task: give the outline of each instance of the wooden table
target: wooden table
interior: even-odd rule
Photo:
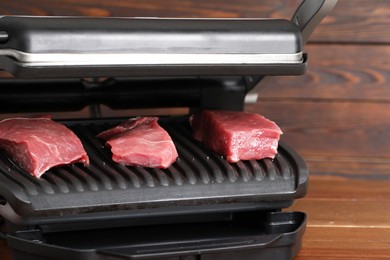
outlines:
[[[308,222],[302,248],[296,259],[390,259],[390,62],[390,0],[340,0],[332,14],[326,18],[311,38],[305,50],[310,54],[308,71],[305,76],[268,78],[261,84],[260,99],[256,104],[247,106],[246,110],[261,113],[277,122],[284,131],[283,140],[302,155],[310,168],[309,192],[306,197],[297,201],[289,210],[305,211],[308,215]],[[67,0],[57,1],[1,0],[0,14],[125,16],[200,17],[291,17],[298,1],[294,0],[267,1],[244,0],[240,1],[226,0],[197,1],[193,0],[145,1]],[[0,259],[11,259],[5,240],[0,240]]]
[[[303,239],[303,247],[296,259],[383,259],[388,259],[390,255],[390,210],[388,205],[390,196],[389,183],[378,180],[360,180],[344,178],[316,176],[312,176],[310,182],[310,190],[307,197],[297,202],[291,209],[294,210],[305,211],[308,215],[309,220],[306,233]]]

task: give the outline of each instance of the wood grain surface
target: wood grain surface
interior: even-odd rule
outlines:
[[[309,191],[305,199],[297,201],[289,210],[305,211],[308,215],[309,219],[306,233],[303,239],[303,247],[296,259],[302,260],[305,259],[389,259],[390,255],[390,210],[388,205],[390,204],[390,195],[389,182],[385,182],[378,180],[359,180],[348,178],[336,178],[332,176],[312,176],[310,180]]]
[[[289,210],[305,211],[308,215],[308,223],[301,250],[296,259],[390,259],[390,61],[390,0],[339,0],[335,9],[315,31],[305,49],[309,56],[309,64],[307,74],[297,77],[268,77],[260,84],[259,101],[253,105],[247,105],[246,110],[263,114],[278,123],[284,131],[282,140],[299,152],[308,164],[310,171],[309,191],[306,197],[297,201]],[[231,0],[169,0],[165,1],[155,0],[144,1],[138,0],[63,0],[59,1],[43,0],[1,0],[0,5],[0,15],[53,15],[183,17],[245,18],[252,17],[291,18],[299,0],[266,0],[262,1],[248,0],[235,1]],[[12,259],[4,240],[0,240],[0,259]],[[161,113],[176,113],[178,110],[166,110]],[[103,115],[112,115],[110,111]]]
[[[278,98],[291,99],[323,101],[339,101],[364,102],[387,103],[390,99],[390,65],[389,61],[390,53],[390,47],[386,45],[380,45],[368,44],[364,45],[356,44],[310,44],[305,49],[309,56],[309,61],[308,70],[305,75],[297,77],[292,76],[280,77],[270,77],[267,81],[262,82],[261,95],[262,98],[274,99]]]
[[[226,1],[222,0],[202,0],[198,1],[192,0],[171,0],[162,2],[158,0],[113,0],[109,1],[103,0],[61,0],[57,1],[45,0],[30,1],[26,0],[2,0],[0,4],[0,14],[5,15],[71,15],[94,16],[155,17],[224,17],[234,18],[238,17],[251,18],[261,17],[282,18],[291,18],[300,0],[280,0],[276,1],[268,0],[259,1],[255,0]],[[339,0],[335,10],[324,21],[314,34],[310,41],[317,42],[352,43],[356,42],[365,43],[389,43],[390,37],[388,30],[390,22],[388,0]]]

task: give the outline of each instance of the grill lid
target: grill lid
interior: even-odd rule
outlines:
[[[0,31],[7,31],[8,39],[0,47],[0,66],[20,78],[98,77],[127,76],[150,76],[247,75],[258,74],[291,75],[304,73],[306,60],[303,55],[303,46],[300,31],[296,25],[287,20],[275,19],[166,19],[136,18],[109,18],[4,16],[0,18]],[[272,71],[265,68],[272,66]]]
[[[178,76],[233,75],[237,76],[266,75],[299,75],[305,73],[306,57],[303,53],[303,46],[310,34],[335,4],[337,0],[309,0],[302,3],[291,21],[278,19],[180,19],[152,18],[105,18],[6,16],[0,17],[0,67],[19,77],[33,78],[139,76]]]

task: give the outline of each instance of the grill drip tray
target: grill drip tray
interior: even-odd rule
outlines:
[[[279,153],[274,160],[269,159],[246,161],[230,164],[222,157],[211,151],[201,143],[193,139],[191,129],[188,123],[188,117],[163,117],[159,122],[171,135],[179,154],[178,160],[166,170],[119,165],[111,160],[111,153],[95,135],[100,132],[120,123],[124,119],[83,120],[65,121],[61,122],[70,127],[82,141],[92,163],[87,168],[80,164],[69,166],[57,167],[50,170],[39,179],[29,175],[12,162],[4,153],[0,153],[0,196],[4,199],[0,210],[0,215],[15,224],[45,224],[87,219],[91,217],[110,219],[115,218],[142,217],[144,213],[159,216],[173,212],[189,212],[198,213],[210,211],[230,211],[248,209],[273,209],[289,206],[295,198],[303,197],[306,193],[308,173],[305,163],[296,153],[281,142],[278,149]]]
[[[301,246],[301,241],[305,230],[306,220],[305,214],[301,212],[254,212],[250,213],[235,213],[223,220],[210,220],[200,223],[189,223],[149,226],[112,228],[95,230],[52,232],[46,233],[39,229],[33,230],[19,231],[8,236],[8,243],[13,249],[14,260],[31,259],[35,260],[62,259],[78,259],[82,260],[89,259],[110,260],[119,259],[192,260],[212,260],[217,259],[232,260],[241,259],[256,260],[291,259],[296,256]]]

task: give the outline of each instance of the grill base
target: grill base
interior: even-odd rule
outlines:
[[[87,167],[80,165],[57,167],[50,170],[39,179],[34,178],[14,164],[6,155],[0,153],[0,196],[4,198],[5,206],[0,207],[0,214],[15,225],[28,225],[58,223],[87,219],[92,216],[103,219],[121,218],[123,212],[127,219],[129,214],[136,217],[148,214],[164,215],[168,212],[180,212],[182,208],[190,209],[194,213],[204,210],[208,211],[214,205],[221,205],[220,207],[231,211],[235,208],[262,209],[273,209],[288,206],[296,198],[302,197],[306,193],[308,173],[305,163],[296,153],[281,143],[279,147],[279,153],[274,160],[268,159],[248,161],[231,164],[196,140],[192,139],[192,132],[188,122],[188,117],[168,117],[160,119],[159,124],[169,132],[179,153],[179,159],[167,170],[125,166],[117,164],[111,160],[111,154],[102,141],[95,138],[95,134],[120,123],[124,119],[66,121],[65,123],[79,136],[91,160],[91,165]]]
[[[155,259],[163,260],[196,259],[226,259],[230,260],[241,259],[292,259],[300,249],[302,236],[304,232],[306,221],[306,214],[298,212],[288,213],[275,212],[271,213],[257,212],[243,213],[228,214],[220,219],[211,219],[198,223],[189,223],[149,226],[104,229],[87,231],[74,231],[47,233],[38,230],[20,231],[9,235],[8,240],[10,247],[15,249],[14,254],[14,260],[27,259],[41,260],[46,259]]]

